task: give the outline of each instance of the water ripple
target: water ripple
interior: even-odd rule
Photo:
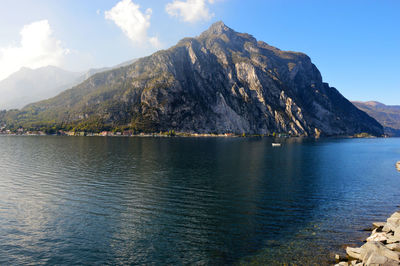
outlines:
[[[104,138],[22,137],[0,137],[0,258],[0,264],[216,264],[253,263],[274,265],[290,262],[300,264],[329,264],[333,249],[340,252],[342,244],[360,243],[365,233],[359,230],[373,221],[382,220],[393,211],[400,199],[400,179],[392,164],[399,158],[398,139],[352,140],[290,140],[279,149],[272,149],[270,139],[190,139]]]

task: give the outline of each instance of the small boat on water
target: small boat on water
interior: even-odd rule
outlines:
[[[281,143],[272,143],[272,147],[280,147],[281,145]]]
[[[399,161],[396,163],[396,167],[399,172],[400,170],[400,161]]]

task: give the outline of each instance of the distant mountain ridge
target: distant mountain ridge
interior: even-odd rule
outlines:
[[[365,102],[359,101],[351,101],[355,106],[377,120],[380,123],[384,126],[385,133],[391,136],[400,136],[400,105],[386,105],[382,103],[375,101],[369,101]]]
[[[24,67],[19,70],[0,82],[0,110],[9,109],[21,108],[29,103],[53,97],[64,90],[76,84],[75,82],[82,73],[67,71],[57,67],[50,66],[34,69]]]
[[[55,96],[61,92],[82,82],[91,76],[97,73],[131,64],[135,59],[120,64],[116,66],[94,69],[82,72],[72,72],[53,66],[48,66],[35,69],[32,69],[24,67],[19,70],[0,82],[0,110],[7,109],[19,109],[31,103],[47,99]]]
[[[142,58],[127,66],[95,74],[80,84],[51,99],[29,105],[20,111],[7,113],[2,119],[10,125],[30,127],[54,126],[86,131],[98,131],[107,128],[127,128],[143,132],[152,132],[173,130],[182,132],[205,133],[224,133],[269,134],[280,132],[298,136],[341,135],[352,135],[363,132],[379,136],[383,134],[383,128],[377,121],[355,107],[334,88],[323,82],[320,73],[308,56],[302,53],[283,51],[257,40],[249,34],[236,32],[228,27],[222,22],[217,22],[196,38],[185,38],[169,49],[157,52],[150,56]]]
[[[139,59],[133,59],[121,63],[111,67],[95,68],[90,69],[81,75],[78,79],[74,85],[77,85],[95,74],[111,70],[117,68],[123,67],[131,64],[138,60]]]

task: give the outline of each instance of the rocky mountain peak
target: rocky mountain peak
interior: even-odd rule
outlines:
[[[205,31],[200,35],[219,35],[226,34],[235,33],[235,31],[227,26],[225,25],[223,21],[218,21],[213,24]]]

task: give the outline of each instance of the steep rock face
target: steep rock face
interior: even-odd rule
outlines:
[[[283,51],[257,40],[250,35],[236,32],[219,21],[196,38],[185,38],[172,48],[158,52],[148,57],[143,58],[128,66],[95,75],[84,82],[52,99],[28,106],[19,114],[14,114],[14,118],[27,113],[33,114],[32,120],[36,121],[47,120],[75,122],[97,119],[113,125],[129,125],[140,130],[155,131],[173,129],[177,131],[206,133],[215,132],[223,133],[227,132],[259,134],[270,134],[274,132],[284,132],[296,135],[350,135],[363,132],[379,135],[383,133],[382,126],[366,114],[356,108],[335,89],[322,82],[321,74],[306,54]]]

